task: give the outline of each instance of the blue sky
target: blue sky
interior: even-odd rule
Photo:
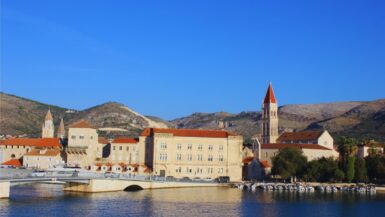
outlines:
[[[372,100],[385,97],[385,1],[361,1],[313,0],[271,1],[265,0],[243,1],[116,1],[24,0],[1,0],[1,91],[64,107],[82,109],[109,101],[116,101],[125,104],[141,113],[171,119],[195,112],[206,112],[225,111],[235,113],[242,111],[260,110],[262,100],[269,82],[272,82],[280,105],[344,101]]]

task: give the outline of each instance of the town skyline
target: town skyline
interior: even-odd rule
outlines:
[[[190,3],[182,4],[175,2],[171,5],[117,2],[109,5],[85,2],[76,3],[76,7],[67,8],[69,4],[53,3],[46,1],[25,2],[21,1],[2,1],[2,39],[1,91],[46,103],[80,110],[110,101],[122,103],[142,113],[154,115],[168,120],[198,112],[212,112],[223,111],[234,113],[259,110],[266,86],[271,80],[279,99],[279,105],[356,101],[367,101],[384,98],[385,66],[383,62],[385,43],[380,36],[384,34],[384,16],[379,9],[382,3],[363,5],[353,2],[348,9],[343,3],[330,2],[302,4],[299,9],[295,4],[282,7],[266,2],[250,2],[241,4],[222,2],[212,4]],[[82,13],[86,7],[90,13],[86,16]],[[71,11],[70,17],[65,11]],[[281,16],[270,16],[277,13]]]

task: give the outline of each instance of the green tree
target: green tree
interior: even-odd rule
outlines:
[[[345,179],[345,175],[343,171],[341,169],[337,168],[334,172],[334,181],[339,182],[340,182]]]
[[[355,176],[354,180],[357,182],[367,182],[368,179],[367,175],[367,171],[366,164],[364,159],[359,159],[359,158],[355,160]]]
[[[345,169],[346,173],[346,179],[349,183],[350,182],[354,179],[355,175],[355,162],[356,158],[354,157],[349,157],[347,160],[346,171]]]
[[[385,157],[380,155],[376,155],[370,156],[370,155],[365,158],[365,159],[368,177],[371,182],[385,181]]]
[[[307,159],[303,154],[302,150],[301,150],[297,148],[284,148],[280,150],[276,156],[272,158],[273,167],[272,169],[272,173],[276,175],[280,175],[283,179],[288,179],[294,176],[301,177],[302,177],[305,171],[307,160]]]
[[[306,172],[304,176],[304,179],[307,181],[313,181],[311,182],[319,181],[319,180],[321,176],[321,165],[319,161],[320,160],[315,160],[308,162],[308,163],[306,167]]]
[[[319,159],[308,162],[306,172],[304,178],[309,181],[329,182],[332,181],[340,181],[344,179],[344,172],[338,168],[338,161],[332,158],[324,158],[324,157]]]

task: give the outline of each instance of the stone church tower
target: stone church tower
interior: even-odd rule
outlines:
[[[57,131],[57,138],[64,139],[65,137],[65,130],[63,118],[62,117]]]
[[[272,143],[276,143],[276,142],[278,138],[278,106],[271,83],[270,83],[265,97],[263,102],[262,109],[262,143],[265,144]]]
[[[52,113],[51,115],[50,109],[49,109],[45,117],[45,119],[44,123],[42,127],[42,138],[54,138],[54,127]]]

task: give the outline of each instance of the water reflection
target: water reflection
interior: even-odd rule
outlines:
[[[7,200],[0,200],[0,216],[79,216],[83,217],[94,216],[257,216],[272,217],[289,216],[293,217],[302,216],[366,216],[371,212],[384,213],[385,209],[384,203],[385,199],[383,195],[337,194],[303,193],[285,192],[242,192],[237,189],[217,188],[167,189],[159,190],[147,190],[136,192],[121,192],[90,194],[84,193],[62,192],[62,186],[43,184],[15,186],[11,191],[11,198]]]

